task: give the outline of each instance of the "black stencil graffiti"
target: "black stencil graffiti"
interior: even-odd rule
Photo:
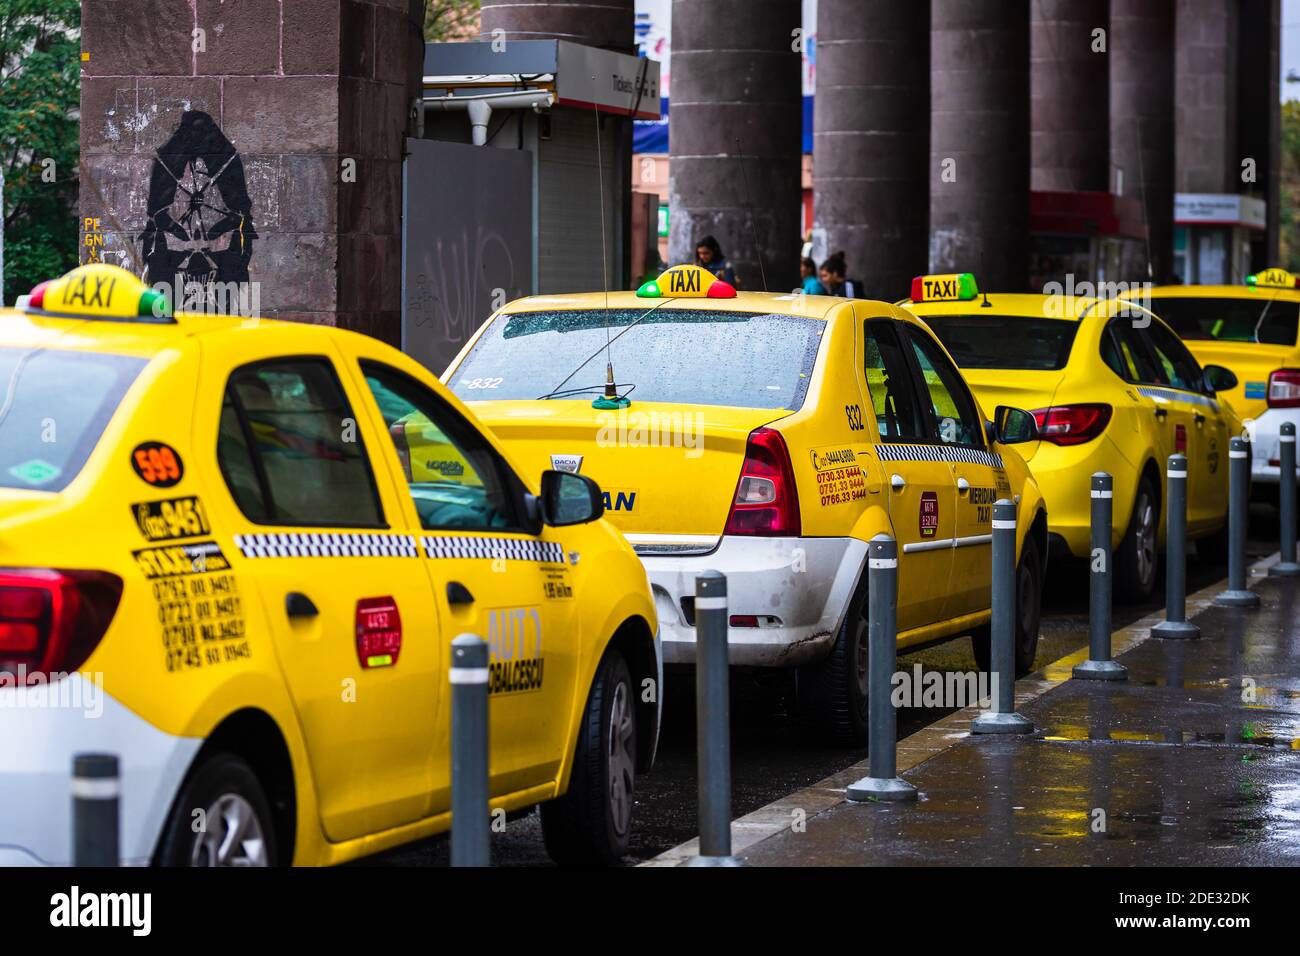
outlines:
[[[180,274],[187,285],[194,283],[210,288],[213,283],[247,283],[255,232],[243,163],[235,148],[208,114],[200,111],[186,112],[172,137],[158,149],[152,170],[148,198],[148,222],[141,236],[148,282],[171,282]]]

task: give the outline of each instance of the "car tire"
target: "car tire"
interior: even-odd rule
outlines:
[[[608,648],[598,667],[580,724],[569,788],[563,796],[541,805],[541,819],[545,848],[553,861],[561,865],[610,865],[618,862],[627,852],[631,830],[634,797],[637,735],[635,690],[628,666],[619,650]]]
[[[217,753],[207,758],[189,774],[168,818],[156,858],[157,865],[182,867],[237,866],[275,866],[279,864],[278,849],[270,805],[255,773],[247,763],[233,754]],[[194,824],[199,821],[203,824],[197,831]]]
[[[1017,570],[1015,637],[1015,675],[1017,679],[1031,672],[1037,652],[1041,621],[1041,608],[1044,568],[1037,539],[1032,535],[1027,535],[1021,549],[1021,555]],[[972,650],[978,668],[987,673],[991,672],[991,626],[986,624],[971,635]]]
[[[859,748],[867,745],[868,737],[868,633],[867,588],[865,574],[848,608],[831,651],[823,660],[800,667],[797,673],[797,683],[800,719],[805,731],[816,739],[837,746]]]
[[[1155,590],[1159,561],[1157,538],[1160,514],[1156,491],[1150,478],[1144,475],[1139,483],[1128,528],[1114,556],[1116,598],[1125,603],[1140,603],[1149,599]]]

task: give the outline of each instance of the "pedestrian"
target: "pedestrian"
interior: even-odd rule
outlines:
[[[838,251],[823,262],[820,268],[820,281],[830,295],[841,296],[853,298],[860,297],[863,290],[863,283],[859,280],[846,278],[847,269],[845,260],[846,254],[842,251]]]
[[[703,268],[734,287],[739,288],[734,270],[727,260],[717,240],[711,235],[707,235],[697,242],[696,252],[697,256],[695,264]]]
[[[801,287],[800,291],[805,294],[826,295],[828,290],[818,278],[818,270],[815,261],[809,257],[801,257],[800,263]]]

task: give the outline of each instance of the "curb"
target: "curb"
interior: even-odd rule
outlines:
[[[732,852],[735,857],[759,843],[791,829],[797,811],[803,811],[806,820],[846,802],[845,793],[847,786],[869,773],[868,760],[863,760],[804,789],[795,792],[732,821]],[[982,710],[973,706],[955,712],[899,741],[897,748],[897,772],[900,776],[929,759],[949,749],[968,736],[970,723]],[[1089,647],[1085,646],[1016,681],[1016,710],[1072,678],[1072,667],[1088,658]],[[1112,634],[1112,659],[1146,642],[1150,635],[1150,628],[1164,619],[1163,608]],[[694,838],[641,863],[640,867],[664,867],[677,866],[698,855],[698,838]],[[1212,605],[1215,597],[1226,585],[1226,578],[1187,596],[1187,615],[1189,619]],[[1250,565],[1247,586],[1267,575],[1268,568],[1280,560],[1280,553],[1275,553]]]

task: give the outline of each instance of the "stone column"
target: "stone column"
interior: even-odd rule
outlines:
[[[928,268],[930,97],[930,11],[927,3],[899,3],[894,0],[821,0],[818,7],[817,82],[814,123],[814,257],[819,261],[835,251],[845,251],[850,276],[864,281],[866,296],[892,301],[906,294],[911,278]]]
[[[565,0],[557,3],[552,0],[481,0],[481,33],[484,39],[490,38],[495,30],[504,30],[506,40],[516,39],[520,40],[556,38],[631,53],[634,48],[634,0]]]
[[[1031,0],[1031,189],[1072,192],[1109,190],[1109,63],[1107,51],[1109,22],[1108,0]]]
[[[798,0],[674,0],[672,10],[672,97],[670,109],[670,222],[669,257],[672,263],[694,261],[695,243],[706,234],[716,237],[746,290],[761,290],[764,269],[769,290],[789,290],[797,284],[801,191],[801,88],[797,30],[801,30],[801,6]]]
[[[1240,189],[1264,198],[1268,205],[1267,231],[1259,243],[1254,243],[1252,269],[1257,270],[1279,264],[1279,236],[1281,149],[1281,117],[1279,101],[1281,17],[1279,0],[1255,0],[1241,6],[1239,14],[1237,137],[1239,155],[1236,159],[1239,178],[1242,159],[1255,159],[1255,183],[1241,183]]]

